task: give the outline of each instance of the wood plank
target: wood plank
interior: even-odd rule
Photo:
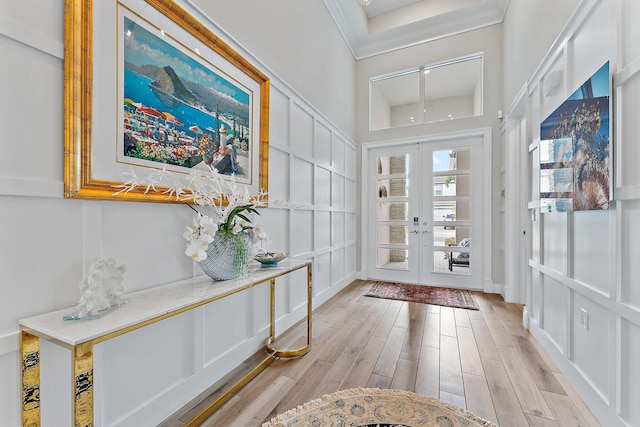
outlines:
[[[349,342],[349,346],[357,348],[364,348],[369,340],[372,336],[382,318],[382,314],[373,312],[370,312],[368,316],[364,320],[360,329],[358,329]]]
[[[235,395],[223,406],[226,409],[223,411],[219,410],[203,422],[202,426],[211,427],[225,425],[229,426],[233,424],[239,415],[243,413],[249,404],[249,402]],[[164,424],[160,425],[164,427],[168,425]]]
[[[420,359],[418,363],[418,367],[416,377],[415,392],[424,395],[439,398],[440,394],[440,352],[438,348],[423,346]]]
[[[348,346],[345,347],[340,355],[336,360],[327,376],[328,379],[332,380],[336,380],[340,386],[350,371],[361,353],[361,349]]]
[[[375,374],[372,374],[368,381],[366,385],[367,388],[374,388],[387,389],[391,388],[392,378]]]
[[[464,396],[458,395],[451,393],[441,391],[440,396],[440,400],[447,403],[454,405],[458,407],[466,410],[466,404]]]
[[[494,296],[490,294],[486,294],[481,292],[471,292],[472,297],[476,302],[482,312],[494,312],[491,302],[495,300]]]
[[[522,312],[515,310],[510,307],[514,306],[510,304],[504,304],[500,306],[494,306],[494,311],[503,322],[513,322],[522,323]]]
[[[419,362],[400,358],[398,362],[395,372],[392,379],[391,388],[394,389],[413,391],[415,387],[418,363]]]
[[[271,368],[277,362],[281,362],[274,366],[282,366],[286,363],[287,375],[298,380],[302,379],[304,374],[315,361],[323,354],[322,350],[328,342],[332,341],[337,333],[339,333],[339,329],[331,327],[326,330],[320,335],[313,338],[311,351],[303,357],[287,360],[277,361],[268,368]]]
[[[520,358],[520,354],[516,348],[504,347],[497,346],[506,371],[511,381],[524,412],[530,414],[543,417],[549,419],[554,419],[553,415],[539,391],[535,382],[529,374],[527,369],[524,365]]]
[[[374,369],[373,374],[379,375],[391,378],[393,377],[397,362],[398,362],[404,339],[407,332],[406,329],[398,328],[393,327],[390,332]]]
[[[506,331],[499,316],[495,313],[483,313],[484,318],[486,323],[488,327],[494,342],[498,346],[515,347],[515,344],[511,336]]]
[[[462,373],[457,338],[442,335],[441,339],[440,358],[440,392],[446,392],[459,395],[464,395],[464,389],[462,377]]]
[[[555,373],[561,373],[560,369],[557,366],[543,348],[532,335],[529,335],[529,342],[537,351],[540,356],[551,371]]]
[[[464,327],[458,327],[457,329],[458,341],[462,372],[471,373],[477,375],[484,376],[484,372],[478,348],[472,329]]]
[[[596,418],[592,412],[582,399],[580,398],[575,390],[568,381],[563,375],[558,373],[554,373],[554,375],[578,410],[580,414],[584,417],[590,427],[601,427],[600,421]]]
[[[385,339],[380,337],[371,337],[367,344],[361,353],[359,354],[342,384],[342,388],[345,389],[361,387],[369,381],[380,354],[384,346]]]
[[[498,422],[501,427],[522,427],[528,425],[523,411],[517,398],[514,390],[502,363],[498,360],[486,359],[483,363],[488,386],[491,393]]]
[[[515,343],[524,363],[539,389],[559,394],[566,394],[563,388],[557,380],[548,366],[544,361],[536,349],[526,337],[513,336]]]
[[[378,324],[373,334],[375,336],[386,338],[389,334],[392,328],[396,318],[399,312],[399,308],[395,308],[389,305],[385,311],[381,320]]]
[[[567,395],[562,395],[546,391],[541,391],[544,398],[553,413],[555,418],[560,426],[567,427],[583,427],[588,425],[587,422]]]
[[[363,328],[363,322],[356,320],[349,320],[343,324],[341,328],[335,333],[333,338],[325,343],[319,350],[320,354],[318,355],[318,359],[333,363],[341,353],[342,349],[348,346],[353,337],[359,330]]]
[[[393,327],[398,328],[408,328],[411,318],[411,314],[409,308],[409,302],[402,302],[402,304],[394,322]]]
[[[478,347],[478,351],[482,360],[489,359],[496,360],[500,360],[500,356],[498,352],[497,347],[490,332],[489,328],[484,319],[484,317],[470,319],[475,339]]]
[[[422,342],[424,346],[435,348],[440,348],[440,314],[436,313],[428,312],[426,317]]]
[[[203,426],[238,425],[259,425],[272,417],[279,402],[282,396],[286,395],[295,383],[294,379],[284,376],[279,376],[275,381],[270,384],[268,393],[263,393],[251,400],[247,400],[248,404],[242,407],[235,417],[227,421],[226,419],[216,418],[216,414],[208,419],[202,424]]]
[[[400,358],[411,360],[416,362],[419,360],[424,332],[424,318],[420,319],[411,319],[409,323],[400,355]]]
[[[308,401],[322,396],[322,391],[326,388],[326,384],[324,380],[327,376],[333,364],[322,360],[316,360],[305,372],[303,376],[306,381],[296,381],[295,383],[276,405],[272,413],[277,414],[296,407]]]
[[[463,376],[465,395],[467,410],[484,419],[496,423],[498,422],[490,391],[484,374],[481,376],[463,372]]]
[[[531,334],[524,327],[521,322],[515,321],[507,321],[503,320],[502,322],[506,332],[510,335],[515,335],[527,337]]]
[[[471,326],[468,313],[475,310],[470,310],[458,308],[454,308],[454,311],[455,323],[457,327],[462,327],[471,328]]]
[[[454,313],[453,308],[449,307],[441,307],[440,320],[440,333],[447,336],[456,337],[456,327]]]
[[[529,427],[560,427],[560,425],[554,420],[547,419],[542,417],[535,416],[530,414],[524,414],[529,424]]]

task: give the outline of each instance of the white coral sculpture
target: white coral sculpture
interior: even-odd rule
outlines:
[[[78,317],[85,317],[91,315],[95,315],[120,303],[120,299],[124,289],[122,284],[126,267],[125,265],[117,266],[114,259],[110,258],[96,261],[90,268],[88,276],[84,278],[80,284],[80,298],[78,306],[80,310]]]

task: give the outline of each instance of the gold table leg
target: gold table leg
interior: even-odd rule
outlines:
[[[21,337],[22,379],[22,427],[38,427],[41,425],[40,402],[40,338],[22,330]]]
[[[275,279],[271,279],[270,284],[270,335],[265,344],[267,351],[275,357],[282,358],[292,358],[301,356],[308,353],[311,349],[312,335],[312,265],[307,265],[307,342],[306,346],[292,350],[280,350],[276,349],[271,345],[276,338],[275,329]]]
[[[73,352],[74,394],[74,425],[77,427],[89,427],[93,426],[94,417],[93,406],[94,401],[93,397],[94,393],[93,380],[93,343],[89,342],[74,347]]]

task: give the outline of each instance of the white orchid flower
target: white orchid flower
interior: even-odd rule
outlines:
[[[191,244],[186,247],[185,254],[190,257],[196,261],[201,261],[207,258],[207,255],[205,251],[202,247],[203,246],[196,244],[198,243],[195,243]]]

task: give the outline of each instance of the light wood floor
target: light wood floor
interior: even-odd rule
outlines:
[[[482,309],[476,311],[364,297],[372,282],[356,281],[313,312],[313,348],[309,354],[294,360],[277,360],[233,397],[202,425],[209,427],[238,426],[258,426],[272,417],[305,402],[338,390],[359,387],[372,387],[401,389],[435,397],[464,408],[503,427],[601,426],[596,419],[536,341],[521,325],[522,314],[520,306],[503,302],[501,296],[477,293],[472,294]],[[302,346],[306,325],[301,324],[279,338],[280,348],[285,341],[297,346]]]

